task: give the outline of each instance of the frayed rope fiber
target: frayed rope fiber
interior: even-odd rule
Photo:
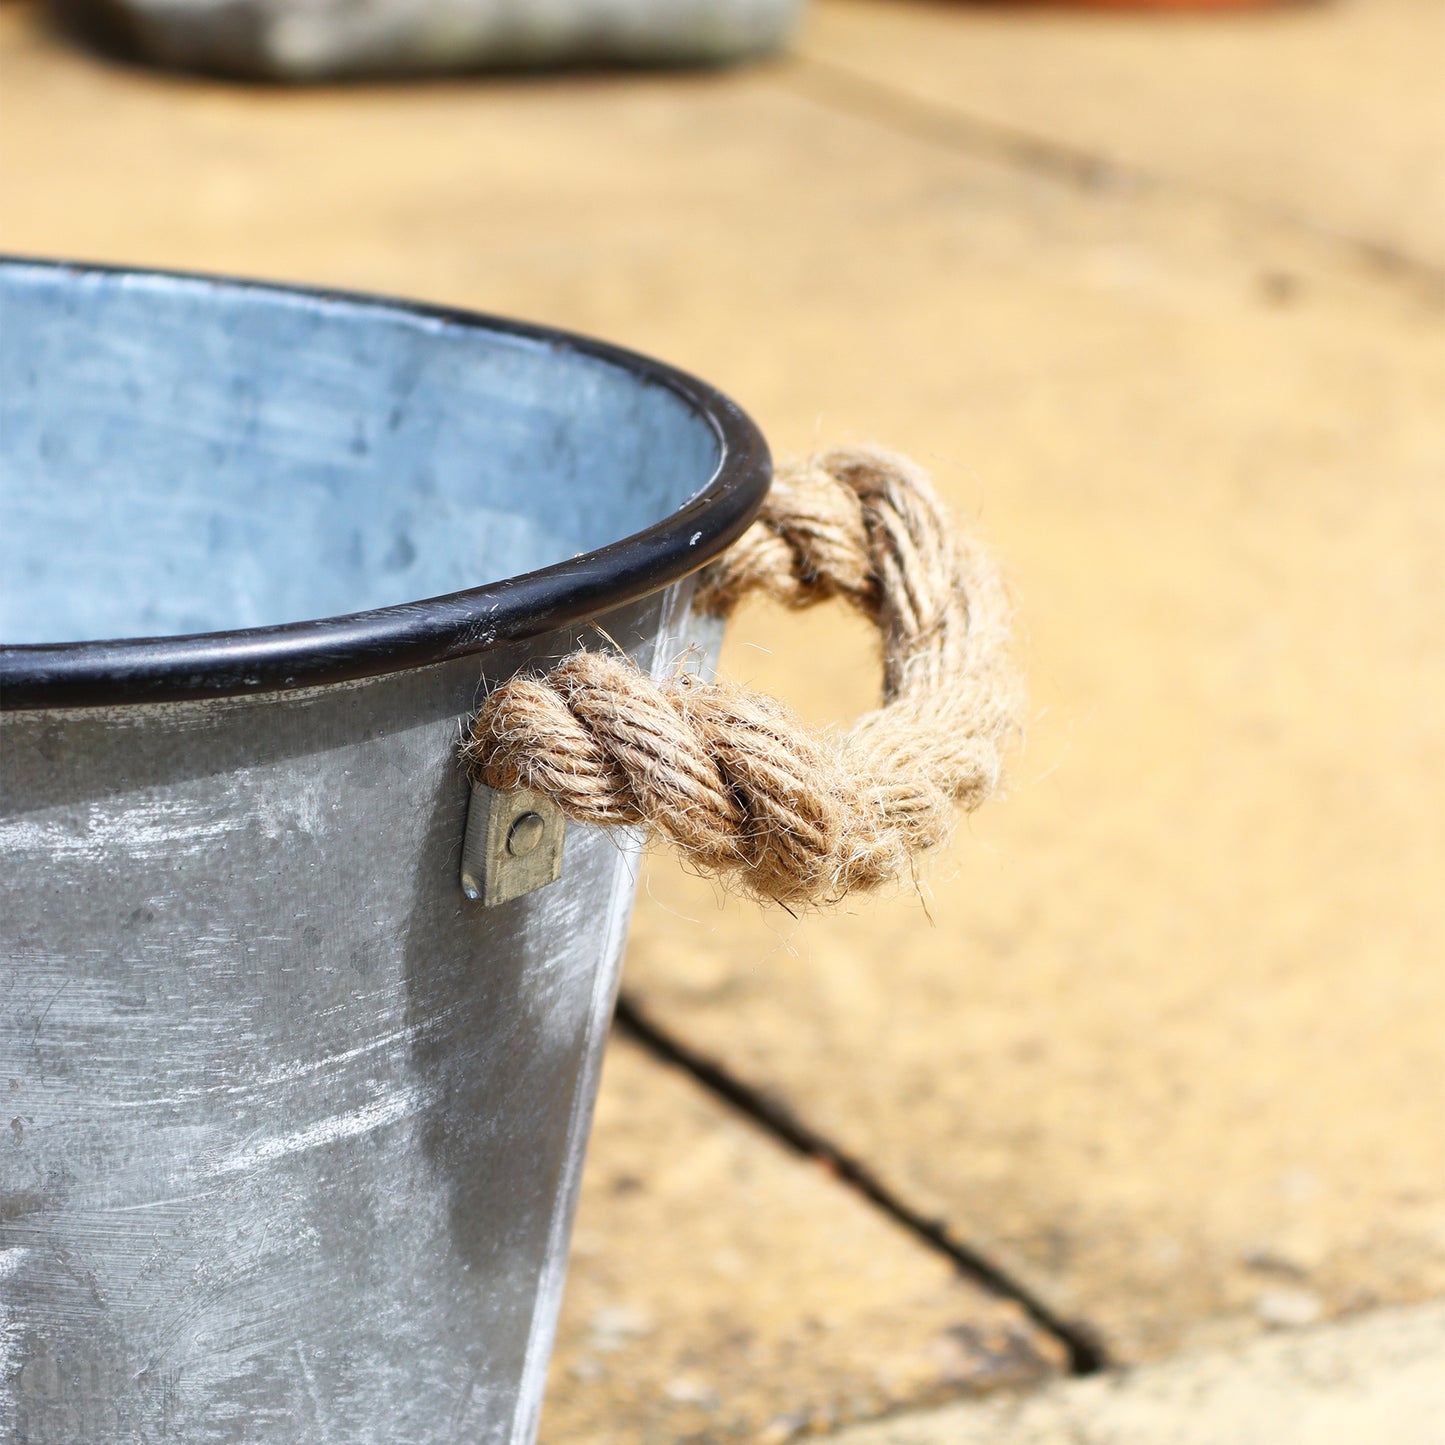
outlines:
[[[1019,727],[1023,691],[1009,652],[1010,607],[999,573],[984,549],[952,528],[924,474],[904,459],[871,447],[833,450],[780,469],[757,521],[732,549],[702,573],[694,606],[723,617],[749,592],[762,592],[795,609],[840,597],[876,623],[884,645],[884,704],[840,737],[819,736],[772,698],[685,672],[658,683],[615,654],[579,651],[543,676],[518,675],[492,691],[474,721],[463,754],[472,777],[497,789],[533,788],[581,823],[643,826],[667,839],[697,867],[751,896],[792,906],[822,905],[887,883],[911,871],[915,856],[945,841],[955,805],[971,812],[998,788],[1004,747]]]

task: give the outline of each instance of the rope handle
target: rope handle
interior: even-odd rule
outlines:
[[[884,646],[884,704],[839,737],[816,733],[771,697],[685,672],[658,683],[619,656],[581,650],[544,675],[516,675],[488,695],[463,746],[464,761],[474,779],[503,791],[526,787],[551,798],[569,818],[588,824],[641,825],[664,837],[696,867],[759,899],[794,906],[825,904],[897,879],[949,833],[953,804],[971,812],[999,786],[1003,748],[1019,726],[1023,691],[1008,652],[1010,607],[998,570],[980,545],[952,527],[925,475],[911,463],[882,449],[836,449],[780,469],[758,519],[733,548],[702,572],[694,606],[725,617],[746,593],[760,591],[795,609],[840,597],[876,624]]]

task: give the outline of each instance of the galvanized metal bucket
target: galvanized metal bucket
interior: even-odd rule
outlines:
[[[3,490],[0,1084],[5,1104],[0,1179],[0,1435],[26,1442],[524,1442],[534,1437],[586,1133],[635,877],[635,843],[576,826],[565,838],[558,882],[506,873],[521,858],[555,853],[556,819],[474,801],[455,759],[459,729],[489,684],[605,633],[647,669],[671,667],[687,636],[688,575],[743,531],[768,486],[768,453],[750,421],[711,389],[653,362],[587,341],[455,312],[197,278],[10,261],[0,268],[0,462]]]

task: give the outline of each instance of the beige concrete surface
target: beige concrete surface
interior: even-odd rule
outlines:
[[[0,9],[0,242],[14,249],[225,270],[405,293],[576,326],[687,365],[736,394],[781,450],[872,437],[918,455],[958,507],[977,513],[1008,561],[1019,598],[1035,704],[1010,799],[975,818],[930,881],[929,918],[906,897],[804,922],[727,906],[659,860],[636,916],[629,986],[654,1019],[861,1159],[897,1198],[1011,1269],[1127,1358],[1231,1341],[1273,1325],[1445,1294],[1445,655],[1445,316],[1437,287],[1194,186],[1088,188],[983,151],[945,128],[905,127],[819,82],[812,60],[727,75],[458,82],[287,93],[146,76],[60,50],[22,7]],[[825,720],[865,707],[877,682],[866,633],[832,612],[798,619],[750,608],[734,625],[726,664]],[[903,9],[820,7],[805,47],[842,15],[851,49],[889,62]],[[1328,183],[1395,244],[1401,184]],[[678,1297],[667,1349],[726,1354],[704,1308]],[[757,1357],[750,1395],[786,1417],[802,1379]],[[1279,94],[1314,86],[1316,40],[1276,51]],[[1173,124],[1170,93],[1136,89],[1139,134]],[[552,1410],[606,1410],[564,1365]],[[578,1265],[565,1340],[585,1339],[593,1312]],[[1215,111],[1274,145],[1269,117],[1226,98]],[[585,1228],[633,1248],[627,1199]],[[619,1361],[605,1383],[625,1420],[638,1405]],[[675,1226],[721,1229],[731,1192]],[[1397,124],[1389,119],[1371,154],[1393,176]],[[1335,14],[1321,5],[1290,16],[1306,39]],[[1037,20],[988,12],[1027,45]],[[1172,54],[1168,23],[1130,43]]]
[[[1445,270],[1445,5],[1438,0],[1280,0],[1257,9],[1163,16],[1126,9],[960,4],[955,0],[823,0],[813,6],[799,51],[826,69],[813,80],[873,92],[872,103],[904,126],[936,124],[938,115],[957,117],[959,139],[1024,152],[1037,141],[1040,164],[1070,154],[1115,164],[1126,174],[1198,187]],[[1104,174],[1095,183],[1119,184]]]
[[[543,1418],[542,1445],[650,1445],[686,1439],[782,1443],[830,1426],[999,1387],[1024,1387],[1056,1373],[1063,1359],[1059,1348],[1030,1325],[1017,1307],[987,1295],[813,1162],[791,1153],[705,1092],[688,1076],[654,1061],[625,1039],[612,1040],[576,1231],[563,1320]]]
[[[1236,1351],[1198,1353],[1131,1372],[1062,1383],[1023,1397],[919,1413],[837,1434],[836,1445],[1283,1445],[1441,1445],[1445,1440],[1445,1306],[1438,1304],[1382,1312],[1328,1327],[1258,1340]]]
[[[849,171],[876,241],[870,275],[842,258],[858,233],[843,229],[788,313],[800,378],[828,392],[849,430],[907,442],[961,505],[977,509],[1014,569],[1036,705],[1011,799],[976,818],[934,880],[929,912],[873,905],[802,925],[735,907],[719,918],[711,894],[661,865],[632,950],[631,983],[659,1023],[789,1105],[912,1205],[1013,1269],[1062,1311],[1095,1325],[1123,1359],[1234,1337],[1267,1323],[1278,1286],[1302,1290],[1319,1316],[1445,1290],[1445,925],[1445,492],[1445,337],[1439,305],[1294,234],[1178,197],[1080,197],[1026,180],[996,205],[974,168],[918,144],[931,180],[898,198],[909,155],[900,145],[885,176],[855,154]],[[726,665],[828,717],[862,706],[875,678],[855,662],[867,641],[840,619],[787,620],[758,610],[738,620]]]
[[[953,317],[959,340],[850,408],[932,460],[955,499],[976,505],[1012,564],[1028,636],[1035,714],[1010,799],[978,816],[934,878],[928,911],[870,904],[800,926],[734,906],[719,919],[710,893],[660,865],[652,890],[664,903],[636,928],[630,982],[662,1025],[778,1096],[916,1207],[1018,1271],[1062,1310],[1100,1326],[1114,1352],[1129,1359],[1258,1327],[1277,1284],[1308,1290],[1320,1315],[1445,1290],[1445,890],[1445,588],[1445,395],[1440,318],[1384,290],[1368,295],[1292,262],[1310,300],[1282,309],[1251,288],[1233,237],[1203,222],[1118,243],[1115,294],[1099,295],[1101,252],[1019,248],[996,289],[940,264],[891,323],[922,338]],[[858,635],[829,616],[798,623],[755,611],[734,628],[729,669],[829,712],[857,680]]]

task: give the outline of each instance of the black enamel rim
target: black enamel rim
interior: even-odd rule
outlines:
[[[104,706],[262,693],[335,683],[438,663],[551,631],[654,593],[696,570],[731,545],[755,517],[772,478],[769,451],[754,422],[728,398],[694,377],[634,352],[563,331],[462,310],[357,293],[275,285],[219,276],[3,257],[0,263],[90,275],[161,277],[196,286],[267,292],[332,304],[382,310],[528,340],[590,356],[673,392],[710,425],[719,444],[720,464],[706,487],[663,521],[615,543],[540,570],[439,597],[347,615],[268,627],[171,637],[0,646],[0,710]]]

